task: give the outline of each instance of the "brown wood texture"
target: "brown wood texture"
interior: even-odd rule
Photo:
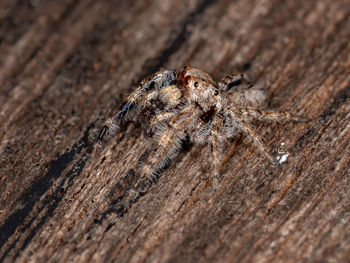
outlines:
[[[259,0],[213,1],[209,0],[87,1],[24,1],[2,0],[0,7],[0,262],[350,262],[350,121],[350,2],[346,0]],[[124,200],[138,179],[137,170],[145,157],[153,149],[138,126],[130,123],[124,132],[110,139],[95,159],[91,158],[93,142],[104,121],[141,78],[159,69],[182,68],[185,64],[200,67],[218,79],[236,70],[244,69],[252,80],[260,85],[269,93],[269,108],[310,117],[312,121],[305,123],[257,123],[257,128],[272,153],[288,152],[287,162],[277,167],[270,164],[244,135],[237,141],[228,143],[219,191],[213,192],[208,174],[212,165],[207,147],[194,145],[186,147],[170,164],[147,192],[130,204]]]

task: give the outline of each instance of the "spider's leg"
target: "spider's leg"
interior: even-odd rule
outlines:
[[[181,141],[186,135],[184,131],[186,126],[193,120],[193,116],[198,113],[199,109],[194,106],[190,106],[185,108],[179,113],[171,119],[169,123],[167,128],[159,135],[159,139],[157,149],[154,155],[150,157],[141,172],[141,177],[146,177],[151,180],[155,179],[157,170],[161,168],[172,158],[176,155],[181,147]]]
[[[137,89],[132,92],[125,100],[118,110],[114,112],[113,116],[106,121],[97,138],[97,141],[94,148],[93,155],[94,157],[98,149],[102,144],[104,137],[109,134],[114,134],[119,128],[121,121],[123,121],[130,111],[134,110],[141,102],[149,91],[155,90],[160,90],[168,86],[176,79],[177,75],[176,71],[160,71],[142,80],[140,84]]]
[[[147,129],[147,133],[151,138],[156,133],[157,135],[157,131],[160,130],[164,130],[165,128],[165,123],[175,116],[178,112],[177,111],[173,111],[171,112],[163,112],[159,114],[158,114],[151,118],[148,130]]]
[[[151,124],[154,123],[155,125],[161,122],[163,122],[168,120],[172,118],[176,113],[175,111],[173,112],[164,112],[159,114],[155,116],[151,119]]]
[[[162,108],[161,112],[157,114],[150,119],[150,123],[148,131],[149,135],[151,135],[160,128],[163,128],[165,122],[167,122],[177,114],[181,111],[185,104],[183,99],[183,95],[180,89],[175,85],[171,85],[164,88],[158,92],[159,97],[158,98],[162,104]]]
[[[221,152],[222,154],[221,146],[222,148],[220,137],[220,133],[219,135],[222,125],[222,119],[217,117],[213,123],[209,140],[210,140],[211,152],[213,160],[213,177],[212,175],[213,183],[213,188],[215,192],[216,192],[218,188],[220,172],[221,168]]]
[[[99,134],[96,141],[93,152],[93,157],[95,156],[99,148],[101,147],[104,137],[108,135],[112,135],[117,131],[119,130],[119,126],[121,122],[130,111],[134,109],[135,105],[139,102],[144,95],[145,91],[144,93],[142,86],[140,85],[135,91],[128,96],[119,109],[114,112],[113,116],[106,121]]]
[[[262,154],[273,164],[278,164],[277,160],[271,155],[268,152],[268,151],[261,138],[257,133],[246,121],[242,115],[242,114],[235,110],[231,108],[229,108],[229,109],[234,120],[240,127],[253,141]]]
[[[300,122],[303,121],[307,121],[310,119],[302,117],[286,112],[285,112],[263,111],[255,108],[249,107],[242,107],[241,110],[243,115],[246,115],[254,117],[256,119],[263,121],[269,120],[281,122],[282,121],[296,121]]]

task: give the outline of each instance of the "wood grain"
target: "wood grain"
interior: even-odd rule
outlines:
[[[348,0],[257,0],[125,1],[75,1],[4,1],[0,6],[0,262],[345,262],[350,262],[350,41],[350,5]],[[244,135],[237,141],[228,143],[219,191],[213,193],[208,173],[211,163],[207,146],[188,145],[161,174],[159,180],[131,203],[128,198],[138,178],[138,168],[147,154],[152,154],[152,145],[144,136],[141,128],[131,123],[125,127],[126,131],[110,139],[96,158],[90,158],[93,143],[103,122],[143,77],[160,69],[182,68],[185,64],[202,68],[218,79],[233,71],[244,70],[252,80],[269,92],[269,108],[310,117],[310,123],[257,124],[257,129],[273,154],[288,153],[287,162],[275,167],[265,160]]]

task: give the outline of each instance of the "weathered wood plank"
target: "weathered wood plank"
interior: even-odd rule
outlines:
[[[201,0],[185,1],[67,1],[3,1],[0,5],[0,155],[0,262],[89,262],[322,262],[348,262],[350,257],[350,167],[350,56],[350,6],[347,0],[301,1],[254,0],[220,1]],[[152,147],[138,126],[130,124],[124,134],[119,134],[107,144],[97,158],[92,159],[90,155],[94,140],[102,123],[141,78],[161,68],[180,68],[187,64],[200,67],[219,78],[235,70],[245,70],[251,79],[268,92],[270,108],[287,111],[310,117],[312,122],[296,124],[260,124],[257,129],[272,152],[282,151],[289,154],[287,162],[278,167],[271,166],[244,136],[233,145],[227,144],[228,152],[219,191],[214,194],[207,173],[211,167],[208,149],[202,146],[189,146],[173,161],[147,193],[131,204],[127,203],[128,193],[138,179],[137,168]]]

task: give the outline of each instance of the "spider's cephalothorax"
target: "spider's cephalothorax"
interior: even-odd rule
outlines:
[[[214,189],[216,189],[220,172],[222,148],[226,140],[233,137],[238,133],[242,132],[249,136],[262,154],[274,164],[278,161],[269,153],[258,134],[251,125],[250,122],[255,119],[262,121],[270,120],[275,121],[291,120],[296,121],[304,121],[305,119],[286,112],[264,111],[259,109],[265,104],[266,96],[262,90],[250,85],[242,74],[229,75],[217,83],[206,72],[193,67],[187,66],[181,71],[160,71],[144,79],[136,90],[129,95],[121,106],[107,122],[101,131],[94,152],[102,142],[105,135],[113,133],[119,129],[121,123],[132,112],[136,113],[135,117],[144,124],[148,135],[157,139],[158,146],[154,155],[150,156],[147,163],[142,168],[141,175],[152,180],[160,169],[175,156],[181,147],[182,140],[187,137],[195,144],[202,144],[207,143],[211,148],[213,167],[213,179]]]
[[[222,98],[221,93],[218,86],[212,79],[208,74],[196,68],[186,66],[180,74],[180,80],[182,81],[183,85],[187,91],[188,102],[192,104],[196,104],[204,113],[209,111],[213,112],[219,112],[222,106]]]

